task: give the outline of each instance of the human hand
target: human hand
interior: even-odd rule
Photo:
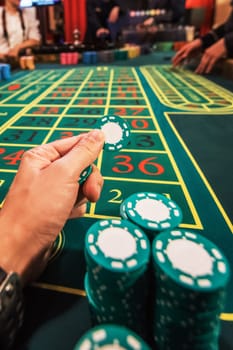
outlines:
[[[202,45],[202,41],[199,39],[195,39],[195,40],[183,46],[176,54],[172,59],[172,63],[174,67],[178,66],[179,65],[185,60],[198,54],[201,49]]]
[[[52,245],[68,218],[84,215],[86,200],[97,201],[101,192],[103,181],[98,169],[94,167],[93,171],[84,184],[80,187],[78,180],[81,172],[97,158],[103,146],[104,136],[101,131],[95,130],[89,133],[57,141],[34,148],[24,153],[19,169],[11,186],[0,214],[0,222],[1,226],[0,237],[1,242],[0,249],[0,265],[8,271],[14,271],[20,274],[24,283],[31,281],[43,270],[47,263]]]
[[[225,57],[227,53],[227,49],[226,48],[224,39],[221,39],[207,49],[205,51],[203,55],[200,63],[196,69],[195,71],[197,74],[210,73],[213,67],[217,61],[221,58]]]
[[[0,61],[5,61],[6,57],[6,55],[5,54],[1,54],[0,52]]]
[[[99,28],[96,32],[96,37],[98,37],[98,38],[102,36],[103,35],[109,35],[109,33],[110,33],[108,29],[104,28]]]
[[[144,26],[147,27],[148,27],[154,24],[154,18],[152,17],[150,17],[146,19],[143,23]]]
[[[136,25],[136,30],[140,32],[140,31],[144,31],[146,30],[148,31],[153,27],[157,29],[158,28],[154,25],[154,21],[153,17],[149,17],[151,18],[148,18],[143,22]]]
[[[114,6],[116,7],[113,7],[110,13],[108,18],[108,22],[112,23],[116,23],[119,17],[119,13],[120,9],[119,6]]]
[[[9,50],[7,54],[8,57],[17,58],[19,54],[20,48],[20,46],[18,45],[14,47],[9,49]]]

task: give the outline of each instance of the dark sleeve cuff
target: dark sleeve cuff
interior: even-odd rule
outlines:
[[[222,25],[211,31],[205,35],[201,37],[202,43],[203,50],[207,48],[223,37],[225,33],[225,30],[224,25]]]
[[[19,331],[22,325],[24,313],[23,296],[22,288],[21,283],[19,276],[15,273],[9,273],[5,279],[2,282],[0,286],[0,350],[10,349],[13,344],[17,334]]]
[[[228,57],[232,58],[233,56],[233,32],[231,32],[225,35],[225,43],[227,50]]]

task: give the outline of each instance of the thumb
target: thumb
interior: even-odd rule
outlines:
[[[79,142],[75,144],[73,148],[66,154],[63,157],[56,161],[56,165],[62,166],[62,167],[70,177],[72,179],[77,180],[77,179],[83,170],[95,161],[103,147],[105,137],[102,131],[97,129],[88,133],[83,137],[79,141]]]

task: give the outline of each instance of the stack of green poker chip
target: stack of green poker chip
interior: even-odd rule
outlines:
[[[154,240],[152,244],[152,259],[155,278],[155,286],[153,328],[153,332],[156,348],[170,350],[217,350],[220,330],[220,322],[219,315],[223,311],[225,302],[226,288],[230,273],[229,269],[229,265],[226,259],[217,247],[212,242],[195,232],[179,229],[161,232]]]
[[[151,192],[141,192],[133,194],[123,201],[120,207],[120,214],[123,219],[129,220],[137,225],[142,228],[147,235],[150,240],[152,241],[157,233],[165,230],[172,229],[178,226],[181,222],[183,217],[182,212],[178,205],[172,200],[160,194]]]
[[[85,244],[85,254],[87,266],[87,273],[85,279],[85,289],[89,303],[93,322],[94,324],[109,323],[116,323],[130,328],[145,338],[147,331],[146,323],[147,319],[148,285],[148,267],[150,259],[150,244],[148,238],[140,228],[126,220],[100,220],[90,227],[86,235]]]
[[[104,50],[97,53],[98,55],[98,59],[99,57],[100,62],[107,62],[105,63],[113,62],[114,60],[114,55],[115,57],[114,50]]]
[[[76,345],[75,344],[74,350],[90,350],[105,349],[111,350],[109,349],[116,350],[150,350],[149,346],[135,333],[129,329],[118,325],[110,324],[103,324],[103,325],[95,327],[91,329],[83,335]]]
[[[105,137],[104,150],[109,151],[118,151],[127,145],[129,141],[130,135],[130,128],[128,124],[124,119],[119,116],[115,115],[105,115],[98,121],[97,126],[96,124],[97,129],[101,129],[105,135]]]
[[[126,50],[119,49],[115,49],[114,52],[114,60],[126,60],[128,57],[128,51]]]
[[[83,184],[92,172],[92,165],[89,165],[88,167],[84,169],[80,175],[79,180],[78,178],[78,182],[80,185]]]

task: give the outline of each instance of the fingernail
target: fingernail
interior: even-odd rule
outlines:
[[[95,129],[90,132],[90,136],[91,136],[98,142],[103,141],[105,137],[103,132],[99,129]]]

